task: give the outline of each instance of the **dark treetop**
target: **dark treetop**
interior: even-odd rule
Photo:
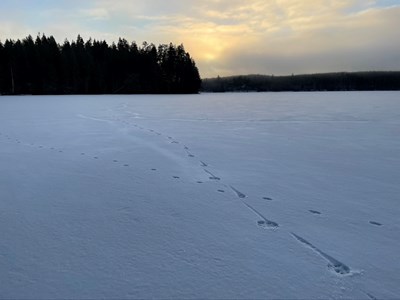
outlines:
[[[334,91],[373,90],[400,90],[400,72],[354,72],[352,73],[342,72],[340,73],[330,73],[302,75],[280,76],[256,75],[235,76],[227,77],[220,77],[207,79],[203,79],[202,84],[202,91],[209,92],[234,92],[257,91]]]
[[[135,43],[130,44],[124,39],[119,39],[118,43],[109,45],[104,41],[89,40],[85,42],[78,34],[77,41],[70,42],[67,40],[60,46],[52,36],[38,35],[35,40],[30,36],[22,40],[6,40],[3,45],[0,41],[0,94],[122,94],[145,93],[197,93],[201,85],[200,75],[194,61],[186,51],[182,45],[176,46],[172,44],[155,46],[146,42],[139,46]]]

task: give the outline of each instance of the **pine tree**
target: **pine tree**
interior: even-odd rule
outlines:
[[[182,45],[176,46],[172,44],[156,46],[150,43],[144,42],[140,47],[134,42],[129,44],[127,40],[120,38],[117,44],[108,45],[105,41],[98,41],[90,39],[85,42],[80,35],[71,43],[67,40],[60,46],[52,36],[48,37],[44,34],[38,34],[35,40],[30,35],[21,41],[6,40],[4,44],[0,42],[0,94],[75,94],[124,93],[197,93],[200,87],[201,82],[198,70],[193,60]]]

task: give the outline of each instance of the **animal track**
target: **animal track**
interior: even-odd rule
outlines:
[[[328,262],[328,268],[332,269],[334,272],[340,275],[347,275],[352,273],[350,268],[348,266],[332,257],[321,250],[309,242],[305,239],[299,236],[292,232],[291,235],[298,241],[312,250],[318,254]]]
[[[225,187],[229,187],[242,202],[245,206],[261,219],[256,219],[257,225],[264,228],[272,229],[276,229],[280,227],[278,223],[270,220],[253,207],[245,202],[243,201],[247,196],[243,193],[232,186],[224,184]],[[139,129],[147,131],[159,136],[163,136],[164,141],[167,141],[173,144],[180,144],[179,147],[183,147],[188,157],[195,157],[188,146],[176,140],[171,136],[166,136],[167,140],[165,139],[163,134],[152,129],[142,127],[137,124],[133,124],[133,126]],[[210,180],[220,181],[222,179],[211,172],[205,168],[209,166],[205,161],[199,160],[200,167],[209,175]],[[51,148],[40,145],[30,144],[34,147],[43,148],[54,150],[62,153],[63,151],[53,147]],[[217,192],[221,193],[225,193],[229,190],[217,189]],[[100,160],[102,158],[97,156],[93,156],[92,159]],[[267,197],[263,197],[264,200],[272,200],[272,198]],[[119,166],[129,167],[129,164],[122,164]],[[171,176],[175,179],[180,179],[180,176]],[[118,160],[115,159],[111,161],[114,163],[118,163]],[[196,181],[197,184],[203,184],[203,181]],[[122,120],[118,120],[124,124],[130,125]],[[91,155],[83,152],[79,155]],[[152,168],[151,171],[157,171],[157,168]],[[19,139],[15,139],[16,142],[20,143]],[[12,138],[7,136],[9,140]],[[79,152],[75,154],[79,154]]]
[[[257,224],[261,227],[270,227],[275,228],[279,227],[277,223],[272,221],[266,220],[261,220],[257,221]]]
[[[259,212],[251,206],[242,200],[242,203],[257,215],[263,220],[259,220],[257,223],[259,226],[273,229],[277,229],[279,226],[279,224],[273,221],[269,220],[265,217]]]
[[[188,155],[188,157],[195,157],[192,153],[187,150],[186,151]]]
[[[8,137],[9,140],[15,140],[16,143],[23,144],[27,146],[33,147],[39,149],[46,149],[58,152],[59,153],[64,153],[64,150],[58,149],[56,147],[52,147],[43,145],[38,145],[34,143],[24,143],[21,141],[17,139],[13,139],[10,137],[5,135],[3,136]],[[84,152],[81,152],[80,154],[79,152],[75,154],[83,156],[88,155]],[[100,160],[100,157],[98,156],[93,156],[92,159],[99,160]],[[127,164],[124,164],[121,166],[125,167],[129,167],[131,165]],[[118,160],[114,159],[115,160],[111,160],[115,163],[119,162]],[[157,169],[151,169],[154,171]]]
[[[230,186],[230,187],[235,193],[239,198],[246,198],[246,195],[234,188],[235,187]]]
[[[218,177],[213,174],[209,171],[205,169],[203,170],[210,175],[212,176],[208,178],[212,180],[217,180],[219,181],[221,178]]]
[[[378,300],[376,297],[369,293],[364,293],[372,300]]]
[[[258,221],[258,225],[262,227],[277,228],[279,227],[279,224],[273,221],[271,221],[266,219],[264,220]]]
[[[382,226],[384,225],[378,222],[373,221],[369,221],[370,224],[378,226]]]
[[[317,214],[320,215],[321,213],[321,212],[314,210],[309,210],[309,212],[313,214]]]

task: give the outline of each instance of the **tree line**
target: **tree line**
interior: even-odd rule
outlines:
[[[298,75],[285,76],[253,75],[222,77],[203,79],[202,84],[202,91],[207,92],[237,92],[256,91],[260,92],[267,91],[350,91],[363,90],[367,91],[382,90],[400,90],[400,71],[385,72],[382,71],[378,72],[356,72],[326,73],[320,74]]]
[[[86,41],[79,35],[75,41],[70,42],[66,39],[62,45],[58,44],[53,36],[48,37],[43,34],[36,37],[29,36],[21,40],[13,40],[7,39],[3,44],[0,40],[0,94],[123,94],[146,93],[197,93],[201,85],[201,79],[195,62],[185,50],[183,45],[162,44],[157,47],[151,43],[144,42],[139,46],[134,42],[130,43],[125,39],[120,38],[117,44],[113,43],[110,45],[105,41],[94,40],[90,39]]]

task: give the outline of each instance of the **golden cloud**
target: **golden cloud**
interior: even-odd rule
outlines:
[[[120,36],[139,42],[145,40],[156,43],[182,43],[195,59],[203,76],[226,75],[241,72],[254,73],[267,71],[273,73],[278,71],[279,62],[285,64],[289,61],[293,61],[293,72],[301,72],[300,67],[296,70],[296,65],[302,66],[302,61],[313,62],[305,57],[320,57],[320,62],[335,59],[339,66],[352,66],[361,69],[369,69],[368,61],[361,62],[359,52],[368,53],[366,60],[378,60],[390,53],[400,52],[400,38],[397,30],[400,26],[400,5],[389,7],[378,7],[374,0],[269,0],[171,0],[167,1],[151,0],[142,1],[122,0],[87,0],[84,8],[70,7],[69,16],[60,15],[57,22],[53,22],[49,34],[57,33],[62,39],[71,35],[68,25],[73,27],[75,37],[79,33],[86,37],[114,39]],[[13,30],[26,31],[26,26],[18,26],[11,22],[2,20],[0,26],[2,32]],[[97,25],[101,23],[101,28],[91,27],[90,20],[95,20]],[[252,63],[251,56],[258,60],[258,63]],[[44,30],[35,28],[33,33]],[[394,61],[393,68],[400,68]],[[381,69],[389,67],[387,62]],[[339,60],[337,53],[343,54]],[[400,53],[396,61],[400,61]],[[356,60],[358,65],[353,64]]]

